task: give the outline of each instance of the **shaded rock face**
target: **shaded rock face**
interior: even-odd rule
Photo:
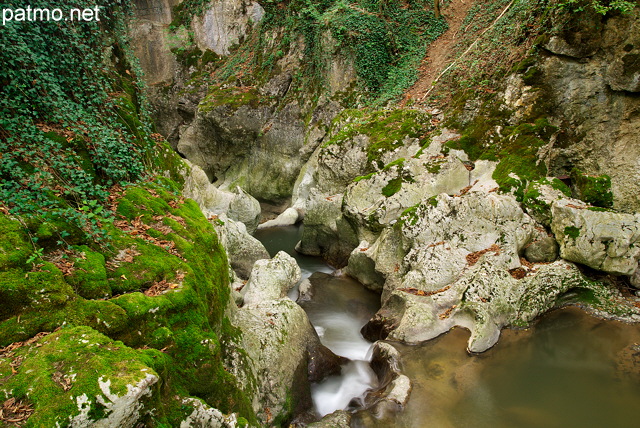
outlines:
[[[171,82],[178,69],[178,64],[170,49],[170,43],[166,36],[167,29],[173,18],[172,13],[173,7],[180,3],[180,0],[135,0],[135,18],[130,27],[132,45],[136,56],[139,60],[141,66],[145,73],[145,81],[151,85],[163,82]]]
[[[640,130],[638,116],[640,101],[636,94],[640,91],[640,22],[632,16],[615,16],[605,21],[600,18],[584,19],[577,24],[577,31],[553,37],[544,46],[551,54],[542,63],[542,83],[548,92],[554,113],[568,132],[565,138],[552,145],[548,160],[549,165],[554,174],[567,174],[575,166],[596,175],[606,174],[611,177],[615,208],[628,212],[640,210],[640,201],[637,197],[640,187],[640,150],[636,140]]]
[[[306,146],[306,130],[302,112],[297,103],[292,103],[277,111],[273,105],[258,106],[244,105],[235,110],[224,103],[206,112],[202,105],[192,124],[182,133],[177,149],[190,160],[204,169],[211,180],[224,189],[232,188],[238,185],[258,199],[278,205],[288,200],[292,192],[294,183],[300,170],[319,141],[310,142],[312,147]]]
[[[218,88],[190,82],[194,69],[178,62],[170,49],[210,51],[223,56],[228,55],[230,46],[241,44],[265,14],[259,3],[242,0],[228,0],[210,1],[203,15],[194,17],[188,29],[183,27],[169,34],[168,25],[171,21],[171,7],[176,5],[168,0],[141,1],[131,26],[132,38],[149,86],[147,93],[154,110],[154,118],[160,133],[166,136],[171,145],[192,162],[201,167],[216,186],[232,191],[238,186],[265,204],[268,209],[280,213],[288,204],[299,172],[326,134],[327,126],[342,107],[328,97],[349,87],[355,79],[355,72],[350,59],[343,57],[327,34],[320,41],[328,46],[328,94],[317,99],[311,94],[286,98],[295,72],[300,68],[304,47],[302,43],[295,44],[277,64],[278,72],[258,87],[246,87],[241,81],[227,82]],[[274,40],[280,37],[275,29]],[[270,42],[264,42],[267,50]]]
[[[265,11],[258,2],[239,0],[235,1],[219,0],[211,3],[209,8],[202,17],[196,16],[192,25],[198,47],[204,51],[208,49],[220,55],[229,55],[229,47],[241,43],[253,25],[261,21]]]

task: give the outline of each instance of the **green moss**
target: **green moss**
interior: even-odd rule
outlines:
[[[571,177],[576,189],[579,198],[584,201],[597,207],[610,208],[613,206],[613,194],[611,190],[611,178],[607,175],[595,176],[586,174],[577,169],[572,170]]]
[[[462,135],[459,139],[455,140],[448,141],[445,146],[451,149],[461,150],[465,152],[469,157],[473,161],[478,160],[483,152],[483,148],[479,138],[478,138],[472,134],[468,134],[466,135]]]
[[[430,124],[428,115],[421,111],[408,109],[376,110],[370,109],[352,110],[344,110],[334,121],[332,127],[336,132],[325,144],[325,148],[334,145],[341,145],[359,135],[366,135],[369,139],[369,144],[366,150],[369,164],[381,169],[385,166],[382,162],[381,156],[390,151],[402,146],[404,138],[418,138],[422,141]]]
[[[383,171],[388,171],[393,168],[395,167],[399,167],[400,170],[404,165],[405,161],[405,159],[403,158],[399,158],[395,160],[384,166]]]
[[[575,240],[579,237],[580,233],[580,229],[574,226],[566,226],[564,230],[564,234],[569,237]]]
[[[215,232],[195,202],[176,196],[177,185],[169,179],[158,179],[143,186],[128,188],[118,204],[118,221],[127,220],[143,233],[150,225],[161,244],[157,245],[144,238],[145,233],[130,234],[108,223],[102,224],[109,236],[109,246],[79,246],[74,249],[85,254],[75,261],[76,271],[66,279],[52,263],[44,263],[37,272],[26,272],[23,262],[0,272],[0,347],[30,338],[42,331],[52,331],[61,326],[91,328],[116,340],[120,340],[130,348],[155,348],[164,352],[148,349],[141,352],[141,358],[158,372],[167,388],[158,395],[163,403],[153,406],[159,411],[148,418],[157,426],[179,424],[187,415],[179,397],[199,395],[209,404],[226,412],[237,412],[256,426],[257,421],[249,399],[233,375],[224,370],[224,352],[222,344],[230,334],[240,342],[235,331],[224,322],[224,311],[229,301],[228,262]],[[175,285],[163,294],[152,296],[130,291],[148,287],[154,282],[163,280]],[[82,297],[100,297],[110,288],[123,295],[107,300],[86,300]],[[14,226],[6,217],[0,215],[0,227]],[[90,414],[99,417],[104,410],[98,406],[91,408]],[[31,249],[16,260],[20,261],[31,253]],[[74,387],[75,393],[80,394],[82,389]],[[11,231],[20,232],[15,226]]]
[[[109,301],[89,301],[79,298],[70,298],[70,300],[53,305],[49,305],[45,308],[24,305],[22,312],[13,313],[11,317],[0,323],[0,346],[5,346],[13,342],[27,340],[42,331],[52,331],[59,327],[65,326],[89,326],[104,334],[114,335],[124,330],[129,322],[127,315],[121,308]]]
[[[565,196],[570,197],[571,197],[571,191],[569,187],[563,182],[557,178],[553,178],[550,183],[553,189],[561,191]]]
[[[417,214],[422,204],[419,203],[404,210],[400,216],[397,224],[402,225],[402,224],[415,225],[421,217]]]
[[[443,164],[446,163],[446,159],[433,159],[428,162],[424,165],[428,172],[432,174],[436,174],[440,171]]]
[[[86,299],[99,299],[111,297],[111,289],[108,285],[105,264],[105,259],[102,254],[93,251],[87,246],[75,247],[75,250],[81,254],[81,257],[74,259],[74,265],[75,269],[72,275],[64,279],[73,287],[77,294]]]
[[[374,176],[376,173],[377,172],[373,172],[365,175],[356,177],[353,181],[354,182],[358,182],[362,180],[367,180]]]
[[[201,112],[206,113],[217,107],[224,106],[233,110],[236,110],[242,106],[248,105],[254,108],[258,107],[265,97],[261,96],[255,88],[245,88],[232,86],[230,87],[219,86],[217,87],[211,87],[208,94],[200,103],[198,108]]]
[[[0,270],[23,266],[34,249],[21,223],[16,219],[12,219],[4,214],[0,213],[0,245]]]
[[[12,315],[18,315],[27,308],[42,311],[49,311],[64,305],[73,295],[73,290],[64,280],[61,273],[51,263],[45,263],[35,272],[27,272],[17,269],[0,272],[0,299],[3,303],[0,307],[0,319],[5,319]]]
[[[20,348],[16,351],[14,358],[23,359],[15,375],[0,380],[0,388],[8,392],[8,395],[20,400],[25,399],[32,403],[35,411],[27,421],[25,427],[66,426],[69,420],[80,413],[79,406],[82,396],[86,397],[89,414],[95,417],[102,417],[108,414],[103,406],[98,404],[97,396],[106,397],[98,382],[109,382],[109,390],[111,394],[122,395],[127,394],[127,385],[135,385],[149,375],[158,376],[152,367],[146,364],[147,357],[136,351],[125,346],[120,342],[116,342],[88,327],[74,327],[63,329],[40,339],[37,346],[33,345]],[[151,387],[152,396],[143,400],[158,403],[160,384]],[[6,364],[11,361],[12,357],[1,357],[0,364]],[[67,381],[71,388],[66,390],[63,386]]]

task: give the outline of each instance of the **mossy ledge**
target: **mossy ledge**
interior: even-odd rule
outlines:
[[[197,397],[225,413],[233,412],[255,425],[256,419],[246,392],[252,385],[241,385],[225,368],[225,342],[237,342],[239,333],[225,316],[229,295],[228,260],[215,232],[194,201],[184,199],[175,191],[180,186],[162,177],[140,185],[132,185],[113,195],[116,221],[101,225],[108,233],[109,241],[100,245],[89,242],[70,247],[68,258],[55,258],[56,247],[34,247],[27,229],[15,218],[0,213],[0,227],[4,233],[0,271],[0,347],[28,340],[42,332],[56,332],[38,341],[11,351],[11,346],[0,352],[0,393],[31,404],[35,411],[24,426],[65,426],[78,416],[96,420],[110,417],[108,399],[100,385],[111,381],[111,393],[120,396],[148,376],[154,377],[137,421],[149,426],[176,426],[192,412],[182,404],[185,397]]]

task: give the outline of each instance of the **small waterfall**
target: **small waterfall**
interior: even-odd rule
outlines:
[[[300,303],[307,313],[319,336],[322,343],[336,354],[351,360],[342,367],[342,373],[338,376],[331,376],[319,383],[312,385],[312,396],[317,413],[323,416],[336,410],[356,407],[362,403],[367,392],[377,386],[377,378],[370,366],[372,343],[362,337],[360,330],[379,308],[379,296],[365,288],[357,282],[349,278],[332,276],[334,269],[324,263],[321,259],[297,254],[294,249],[301,236],[301,228],[290,226],[256,231],[256,236],[265,246],[271,255],[275,255],[278,251],[285,251],[296,259],[303,273],[303,280],[308,279],[311,283],[311,299]],[[293,299],[298,297],[297,289],[288,295]]]

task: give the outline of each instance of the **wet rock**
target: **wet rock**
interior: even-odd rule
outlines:
[[[349,257],[349,261],[346,270],[347,274],[355,278],[366,287],[374,291],[381,292],[385,283],[385,279],[383,275],[375,269],[375,263],[369,253],[370,246],[367,241],[362,241],[356,249],[355,248]]]
[[[349,428],[352,414],[344,410],[338,410],[334,412],[323,417],[320,421],[306,425],[311,428]]]
[[[263,229],[267,228],[276,227],[287,226],[296,224],[299,218],[299,212],[294,208],[288,208],[275,219],[267,221],[259,225],[257,229]]]
[[[311,283],[308,278],[301,281],[298,288],[299,292],[299,293],[297,301],[300,302],[310,301],[312,299],[313,295],[313,287]]]
[[[308,203],[305,217],[303,233],[296,250],[304,254],[322,257],[335,267],[342,267],[353,249],[358,245],[357,238],[349,223],[344,220],[341,213],[342,195],[334,195],[325,197],[314,193]]]
[[[528,245],[525,250],[525,256],[528,261],[534,263],[542,263],[551,262],[557,259],[559,248],[557,243],[553,237],[546,237],[540,240],[535,241]]]
[[[638,260],[640,256],[640,214],[627,214],[604,211],[595,211],[584,205],[578,206],[567,200],[556,201],[552,206],[552,230],[560,246],[560,255],[564,259],[583,264],[598,270],[619,275],[633,275],[638,268]]]
[[[318,379],[322,377],[321,372],[339,366],[337,360],[331,356],[330,351],[323,350],[316,333],[303,309],[288,298],[260,302],[238,309],[234,316],[234,322],[243,332],[243,346],[253,362],[252,368],[257,383],[255,397],[258,409],[258,416],[265,425],[276,417],[287,421],[294,414],[301,413],[311,407],[311,399],[309,378]],[[264,410],[270,409],[269,414]]]
[[[380,415],[400,411],[408,402],[412,387],[411,380],[400,371],[401,364],[399,352],[389,343],[382,342],[378,342],[374,345],[371,365],[379,379],[381,386],[376,390],[368,394],[365,400],[367,407],[375,414]]]
[[[247,283],[242,291],[245,306],[250,305],[254,305],[262,302],[285,297],[287,293],[301,279],[301,271],[294,258],[281,250],[271,260],[258,260],[254,265]]]

